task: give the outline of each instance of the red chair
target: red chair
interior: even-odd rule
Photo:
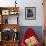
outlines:
[[[29,39],[27,38],[34,36],[37,40],[37,35],[36,34],[32,28],[31,28],[27,29],[27,31],[25,33],[23,38],[22,39],[21,46],[27,46],[25,42],[25,39]],[[34,46],[41,46],[40,42],[38,41],[36,45]]]

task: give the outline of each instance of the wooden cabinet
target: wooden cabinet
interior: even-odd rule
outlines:
[[[16,37],[19,37],[17,36],[18,35],[18,31],[19,31],[19,23],[18,23],[18,18],[19,18],[19,7],[0,7],[0,32],[2,33],[0,35],[1,35],[1,38],[0,39],[2,40],[0,41],[0,46],[18,46],[19,39],[16,39]],[[5,35],[7,35],[6,37]],[[11,37],[11,39],[9,39]],[[12,34],[11,34],[12,31]],[[7,33],[5,34],[5,33]],[[7,39],[5,40],[5,39]],[[4,35],[4,36],[3,35]],[[3,37],[2,37],[3,36]]]

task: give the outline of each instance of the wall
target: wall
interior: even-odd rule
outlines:
[[[26,1],[27,0],[23,0],[19,1],[21,5],[20,11],[21,9],[20,14],[20,18],[19,17],[20,22],[19,24],[23,26],[43,26],[43,12],[42,8],[43,8],[42,4],[42,0],[36,0],[38,1],[34,0],[30,0]],[[25,20],[25,16],[24,18],[25,14],[25,7],[36,7],[36,20]],[[21,18],[21,21],[20,19]]]
[[[25,0],[20,0],[22,1],[18,0],[17,1],[18,4],[16,5],[20,7],[19,12],[19,16],[20,14],[19,18],[19,22],[20,26],[43,26],[43,11],[42,0],[36,0],[38,1],[34,0],[27,0],[29,1]],[[36,7],[36,20],[25,20],[25,7]],[[10,6],[15,6],[15,5],[14,1],[16,0],[8,0],[10,1],[6,0],[0,0],[0,6],[4,7],[5,5],[5,7]]]

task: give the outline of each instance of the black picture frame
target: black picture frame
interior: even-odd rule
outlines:
[[[25,7],[25,19],[28,20],[36,20],[36,7]]]

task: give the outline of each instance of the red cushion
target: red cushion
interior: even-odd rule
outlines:
[[[22,46],[26,46],[25,39],[29,39],[27,38],[34,36],[36,37],[37,36],[33,29],[32,28],[28,28],[25,33],[23,38],[22,39],[22,43],[21,41]]]

